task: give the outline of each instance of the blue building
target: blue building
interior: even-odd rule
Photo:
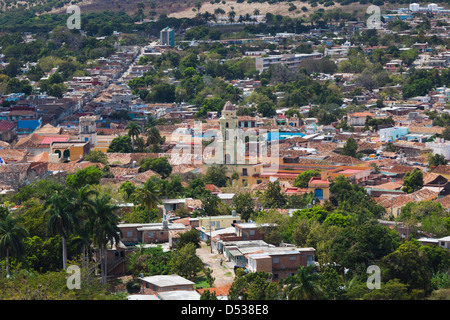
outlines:
[[[407,127],[391,127],[389,128],[379,129],[380,142],[395,142],[395,141],[400,139],[405,136],[409,134],[409,128]]]
[[[17,133],[20,134],[30,133],[35,131],[37,129],[42,125],[42,118],[38,118],[40,119],[20,120],[18,120],[17,125]]]
[[[174,31],[172,28],[167,27],[160,31],[160,44],[163,45],[168,45],[173,47],[175,46]]]

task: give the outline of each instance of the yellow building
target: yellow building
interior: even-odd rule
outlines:
[[[237,182],[238,186],[247,186],[259,183],[261,182],[258,177],[262,171],[263,163],[257,161],[257,159],[252,159],[246,155],[246,142],[244,137],[238,137],[238,134],[245,134],[238,127],[238,120],[236,108],[228,101],[225,105],[219,120],[220,128],[220,135],[214,143],[217,148],[214,155],[211,159],[204,161],[202,168],[204,174],[211,165],[224,164],[227,169],[227,176],[231,179]]]
[[[327,173],[326,171],[322,171],[320,177],[312,177],[309,182],[308,185],[308,192],[314,192],[315,196],[320,200],[326,201],[329,200],[330,196],[330,182],[328,178]]]
[[[199,226],[198,227],[203,233],[207,233],[221,229],[232,227],[234,223],[238,223],[242,221],[239,215],[218,215],[220,216],[202,217],[197,218],[199,222]]]
[[[216,164],[225,164],[227,171],[227,176],[235,183],[239,186],[245,187],[259,184],[267,180],[272,181],[275,179],[293,184],[298,175],[304,171],[318,169],[322,172],[326,173],[328,184],[318,179],[314,179],[310,188],[312,192],[315,191],[320,199],[329,200],[329,180],[342,175],[356,182],[360,182],[368,180],[373,169],[362,162],[361,164],[348,166],[338,165],[331,165],[303,164],[292,162],[288,162],[276,155],[272,154],[275,151],[271,150],[271,154],[267,155],[267,150],[259,150],[259,148],[265,148],[255,141],[251,134],[259,134],[258,129],[249,128],[249,132],[241,130],[238,125],[238,119],[235,107],[228,101],[224,107],[221,117],[219,120],[220,128],[220,134],[213,143],[215,144],[213,161],[203,160],[202,172],[206,173],[208,168]],[[252,143],[256,143],[254,149]],[[256,150],[256,157],[254,154]]]
[[[75,162],[83,159],[89,153],[90,147],[90,142],[70,141],[65,142],[52,142],[50,146],[49,162]]]

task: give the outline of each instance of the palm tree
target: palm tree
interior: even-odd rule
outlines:
[[[135,138],[138,137],[141,132],[141,127],[134,122],[132,121],[130,121],[126,128],[127,130],[128,128],[128,134],[132,139],[132,147],[134,150],[134,146]]]
[[[120,242],[121,235],[121,231],[118,226],[120,219],[116,212],[120,208],[111,202],[111,196],[104,194],[95,198],[95,205],[93,210],[94,218],[92,221],[92,226],[94,231],[93,238],[95,243],[99,249],[102,281],[102,285],[106,285],[107,269],[107,261],[105,258],[108,244],[116,243]]]
[[[195,5],[196,10],[197,8],[198,14],[200,17],[200,10],[202,6],[202,2],[199,0],[198,0]]]
[[[51,234],[57,234],[62,237],[63,263],[63,269],[66,270],[67,258],[67,249],[66,240],[69,235],[78,225],[78,217],[73,209],[70,204],[70,200],[67,193],[62,192],[51,195],[45,205],[47,211],[50,215],[48,219],[47,225],[48,229]]]
[[[298,270],[296,275],[291,276],[284,280],[284,284],[286,285],[284,292],[285,297],[289,300],[317,300],[322,297],[322,293],[320,289],[317,284],[317,282],[319,275],[313,272],[314,264],[306,267],[300,266]]]
[[[90,185],[85,185],[77,190],[72,196],[71,202],[70,204],[78,217],[80,221],[77,230],[78,237],[75,241],[79,243],[84,258],[83,261],[86,261],[88,257],[87,248],[91,247],[90,246],[91,240],[90,240],[92,232],[89,222],[90,215],[95,207],[95,203],[92,197],[98,195],[98,192],[96,190],[92,189]]]
[[[24,253],[25,249],[23,244],[23,240],[28,234],[27,230],[23,227],[19,225],[20,218],[13,218],[13,214],[9,213],[6,218],[0,221],[0,254],[6,256],[6,273],[8,278],[10,275],[10,256],[15,256],[17,257]]]
[[[151,221],[150,210],[156,207],[160,202],[159,196],[161,195],[157,181],[151,178],[146,181],[142,187],[136,189],[135,194],[136,200],[142,204],[149,212],[149,222]]]

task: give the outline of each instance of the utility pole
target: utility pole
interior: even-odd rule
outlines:
[[[211,218],[211,214],[209,214],[209,220],[210,236],[210,250],[211,254],[213,253],[212,250],[212,231]]]

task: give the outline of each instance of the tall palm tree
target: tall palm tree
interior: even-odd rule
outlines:
[[[130,121],[126,128],[127,130],[128,128],[128,134],[132,139],[132,147],[134,150],[134,146],[135,140],[139,135],[141,132],[141,127],[134,122],[132,121]]]
[[[83,254],[83,266],[88,257],[87,249],[90,247],[92,231],[94,231],[90,227],[89,221],[90,215],[95,207],[95,203],[92,196],[97,196],[98,192],[96,190],[92,189],[90,185],[85,185],[74,192],[71,196],[71,200],[70,204],[75,212],[80,222],[77,229],[78,238],[75,241],[79,243],[81,250]]]
[[[12,213],[9,213],[6,218],[0,221],[0,254],[6,256],[6,273],[8,278],[10,275],[10,256],[15,256],[17,257],[24,253],[25,249],[23,244],[23,240],[28,234],[27,230],[23,227],[19,225],[20,218],[14,218]]]
[[[120,241],[121,235],[121,231],[118,226],[120,219],[116,212],[120,208],[111,202],[111,196],[104,194],[95,198],[95,206],[93,210],[94,216],[92,220],[92,226],[94,231],[93,238],[95,243],[99,249],[102,281],[103,285],[106,285],[107,269],[106,251],[108,244],[117,243]]]
[[[300,266],[298,270],[296,275],[291,276],[284,280],[284,284],[286,285],[284,292],[285,296],[288,300],[317,300],[322,297],[322,293],[317,283],[319,276],[318,274],[313,272],[314,264],[306,267]]]
[[[78,225],[78,218],[75,211],[73,209],[70,204],[70,199],[67,192],[63,192],[55,193],[47,200],[45,206],[47,211],[50,215],[48,219],[47,225],[48,229],[51,234],[57,234],[62,237],[63,263],[63,269],[66,270],[67,260],[67,246],[66,241],[71,232],[73,232]]]
[[[150,178],[146,181],[142,187],[136,189],[135,194],[136,200],[142,204],[149,212],[149,222],[151,221],[150,210],[156,207],[160,202],[160,198],[161,191],[160,193],[159,187],[155,179]]]

